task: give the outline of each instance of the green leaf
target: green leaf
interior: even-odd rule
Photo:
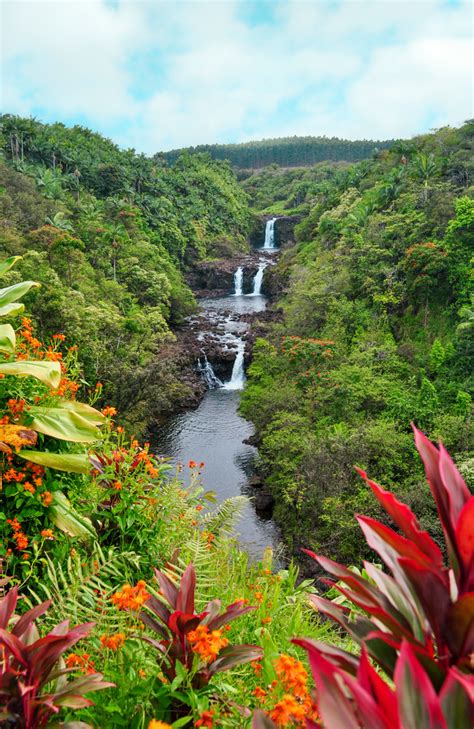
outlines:
[[[15,265],[17,261],[22,259],[22,256],[13,256],[0,263],[0,276],[2,276]]]
[[[72,507],[69,501],[61,491],[56,491],[53,495],[53,502],[48,510],[48,515],[53,524],[62,531],[72,537],[93,538],[97,536],[91,521],[88,518],[81,515]]]
[[[16,339],[15,332],[12,326],[8,324],[0,325],[0,352],[3,352],[11,354],[15,352]]]
[[[60,407],[56,408],[43,408],[36,406],[31,406],[28,414],[32,417],[32,421],[29,425],[35,430],[46,435],[59,439],[83,443],[92,443],[97,441],[101,438],[100,430],[88,420],[75,412],[71,410]]]
[[[17,304],[8,304],[5,306],[0,306],[0,316],[18,316],[18,314],[22,314],[25,310],[25,305],[16,303]]]
[[[16,301],[26,295],[32,287],[38,287],[41,285],[33,281],[24,281],[17,284],[1,289],[0,290],[0,306],[4,306]]]
[[[92,468],[87,454],[72,454],[52,453],[40,451],[24,450],[20,450],[16,455],[33,463],[58,470],[76,473],[88,474]]]
[[[6,375],[12,375],[21,377],[26,376],[31,376],[35,377],[50,387],[55,388],[59,387],[61,376],[60,362],[19,360],[14,362],[0,363],[0,373]]]
[[[62,400],[57,401],[59,406],[63,409],[69,410],[77,414],[90,423],[95,425],[99,425],[105,422],[106,420],[105,416],[99,411],[87,404],[73,400]]]

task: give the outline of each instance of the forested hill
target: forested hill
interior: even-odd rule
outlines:
[[[5,277],[5,284],[31,278],[43,286],[26,302],[42,339],[60,332],[81,351],[81,371],[84,381],[104,383],[110,403],[131,413],[132,408],[141,408],[136,417],[143,423],[153,410],[159,412],[187,397],[180,370],[170,353],[174,327],[195,308],[194,297],[183,278],[183,272],[203,257],[215,254],[216,248],[232,251],[245,246],[251,219],[246,193],[241,189],[229,164],[206,156],[185,156],[171,169],[131,150],[123,151],[107,139],[81,126],[69,128],[61,124],[43,124],[35,120],[6,115],[0,118],[0,256],[23,255],[23,260]]]
[[[173,164],[183,152],[191,154],[208,153],[215,160],[228,160],[235,168],[244,169],[252,169],[264,167],[271,164],[276,164],[283,167],[310,166],[323,161],[344,161],[355,162],[371,157],[375,150],[389,148],[395,140],[376,141],[370,140],[351,141],[334,137],[292,136],[294,137],[273,138],[237,144],[212,144],[173,150],[156,154],[155,159],[162,158]]]

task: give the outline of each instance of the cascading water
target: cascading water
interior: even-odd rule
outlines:
[[[200,373],[208,388],[209,389],[216,389],[222,387],[223,385],[222,381],[217,377],[211,365],[208,360],[206,355],[204,353],[203,357],[198,359],[197,366],[198,370]]]
[[[265,235],[264,244],[263,248],[267,250],[271,250],[275,249],[275,223],[278,218],[274,218],[267,221],[265,231]]]
[[[244,358],[245,344],[243,340],[239,338],[238,341],[237,352],[233,367],[230,381],[224,384],[224,389],[229,390],[238,390],[243,389],[245,380],[244,365]]]
[[[267,264],[265,262],[261,262],[255,275],[253,281],[253,290],[250,296],[260,296],[264,273]]]
[[[235,291],[234,296],[242,296],[243,292],[243,269],[240,265],[236,271],[234,275],[234,283]]]

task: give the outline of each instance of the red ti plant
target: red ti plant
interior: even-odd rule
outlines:
[[[363,647],[360,658],[340,649],[316,641],[301,639],[293,641],[307,650],[318,692],[319,710],[326,729],[355,729],[361,726],[373,729],[471,729],[473,720],[474,678],[474,499],[442,444],[437,448],[418,430],[414,428],[416,445],[424,464],[428,482],[435,500],[446,543],[447,564],[438,545],[419,525],[418,520],[408,507],[367,477],[363,470],[359,472],[397,527],[397,531],[369,517],[357,516],[367,542],[379,555],[388,570],[384,572],[371,563],[364,563],[369,579],[364,578],[327,558],[308,552],[335,580],[324,580],[336,588],[358,608],[358,614],[352,619],[347,610],[320,596],[310,598],[316,608],[340,624]],[[394,682],[395,691],[385,683],[369,662],[370,656]]]
[[[64,668],[60,660],[65,651],[90,633],[94,623],[85,624],[69,629],[68,620],[58,624],[45,637],[40,638],[34,621],[46,612],[52,601],[48,601],[30,610],[16,619],[14,613],[18,598],[18,588],[14,587],[0,601],[0,724],[10,725],[23,729],[33,729],[49,726],[52,716],[57,714],[62,707],[83,708],[94,703],[83,696],[86,693],[115,685],[104,681],[100,673],[90,674],[68,681],[66,675],[75,669]]]
[[[229,645],[221,629],[234,619],[256,608],[244,605],[242,599],[234,603],[221,612],[221,601],[216,599],[208,603],[204,610],[199,614],[195,613],[195,599],[196,577],[192,563],[187,566],[178,585],[165,574],[157,570],[155,572],[163,600],[151,596],[146,603],[146,609],[139,614],[141,621],[159,635],[158,639],[143,635],[139,637],[155,647],[160,654],[159,662],[164,675],[172,682],[176,675],[177,662],[181,663],[188,671],[192,670],[196,654],[201,658],[192,679],[193,688],[200,688],[206,685],[215,673],[227,670],[236,665],[257,660],[262,657],[262,651],[258,646],[249,644]]]

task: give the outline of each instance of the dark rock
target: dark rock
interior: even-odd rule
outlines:
[[[256,494],[254,498],[254,502],[255,508],[257,512],[270,513],[273,509],[274,503],[275,501],[273,496],[269,492],[264,490],[259,490]]]

